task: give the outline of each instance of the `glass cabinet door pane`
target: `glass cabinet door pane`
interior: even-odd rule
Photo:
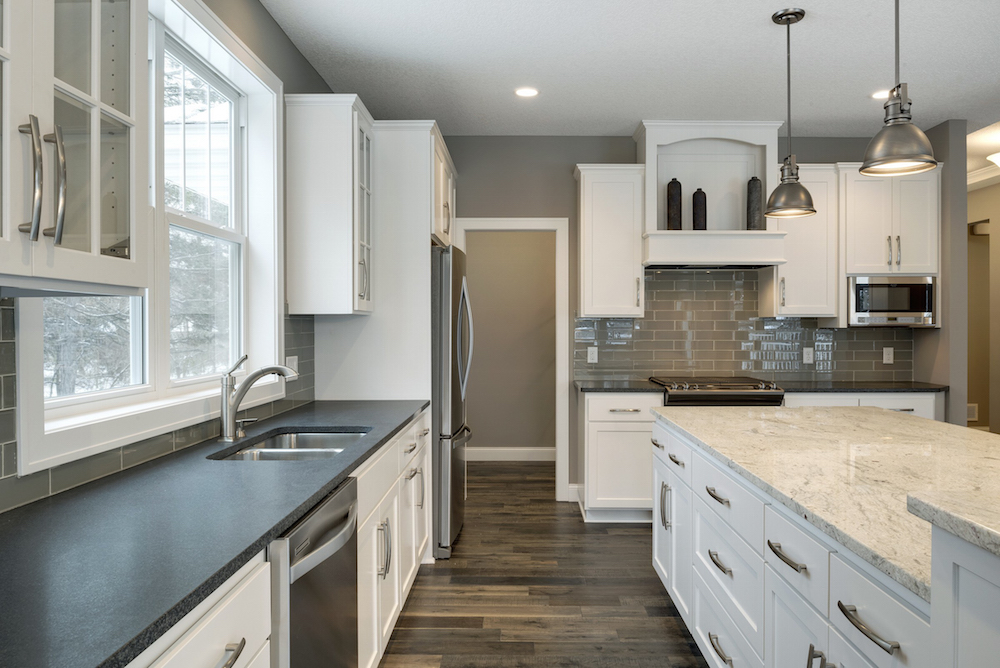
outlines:
[[[91,0],[55,0],[55,33],[54,66],[56,78],[86,93],[91,93]]]
[[[129,115],[130,51],[130,13],[129,0],[101,0],[101,100],[113,108]]]
[[[54,102],[54,123],[62,127],[67,163],[67,197],[64,232],[61,247],[90,252],[91,243],[91,149],[90,110],[83,104],[56,91]],[[52,187],[52,211],[56,208],[57,189]]]
[[[122,123],[103,114],[101,120],[101,191],[100,195],[101,251],[103,255],[125,258],[130,257],[129,194],[129,128]]]

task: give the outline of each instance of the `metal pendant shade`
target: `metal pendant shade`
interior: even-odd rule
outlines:
[[[885,125],[868,144],[860,173],[869,176],[891,176],[920,173],[934,169],[937,165],[930,142],[924,133],[911,122],[911,101],[908,96],[907,84],[900,83],[899,68],[899,0],[895,0],[895,65],[896,85],[885,104]]]
[[[781,169],[781,182],[774,190],[768,199],[764,215],[773,218],[791,218],[809,216],[816,213],[811,194],[799,181],[798,170],[792,150],[791,125],[791,88],[790,65],[790,25],[799,22],[805,15],[805,11],[797,8],[779,10],[772,15],[772,21],[777,24],[786,26],[787,90],[787,120],[786,124],[789,154],[785,159]]]

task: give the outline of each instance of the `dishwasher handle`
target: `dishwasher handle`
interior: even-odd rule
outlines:
[[[357,504],[355,500],[350,506],[347,517],[343,525],[326,541],[295,563],[291,565],[289,583],[293,583],[341,549],[348,543],[355,532],[357,527]]]

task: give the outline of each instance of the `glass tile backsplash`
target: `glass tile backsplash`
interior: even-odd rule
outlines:
[[[913,333],[903,328],[837,329],[820,327],[816,318],[758,318],[758,271],[708,270],[648,270],[645,275],[646,318],[576,318],[574,337],[574,379],[635,379],[658,375],[692,376],[697,374],[750,375],[766,380],[902,381],[913,380]],[[882,365],[883,346],[894,347],[895,364]],[[803,364],[801,351],[808,346],[814,349],[815,364]],[[598,347],[598,363],[587,364],[587,347]]]

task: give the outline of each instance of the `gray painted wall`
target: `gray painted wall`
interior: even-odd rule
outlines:
[[[861,162],[871,137],[793,137],[792,146],[795,152],[797,163],[814,163]],[[778,139],[778,156],[782,161],[787,154],[787,140],[783,136]],[[873,135],[878,129],[877,124],[873,129]]]
[[[636,160],[636,144],[630,137],[452,136],[445,139],[458,172],[457,215],[463,217],[557,217],[569,219],[570,267],[570,321],[574,316],[577,300],[577,186],[572,172],[577,163],[617,163],[634,164]],[[577,405],[575,393],[571,391],[569,404],[570,430],[569,470],[571,483],[579,482],[582,461],[577,434]]]
[[[987,219],[991,220],[991,227],[995,224],[1000,225],[1000,184],[968,192],[968,221],[973,222]],[[1000,314],[1000,243],[989,243],[989,314]],[[990,327],[989,336],[989,356],[990,364],[988,380],[990,388],[1000,388],[1000,364],[996,364],[1000,357],[1000,327]],[[989,411],[992,416],[1000,416],[1000,389],[989,393]],[[991,432],[1000,433],[1000,417],[991,420]]]
[[[269,13],[258,0],[204,0],[205,4],[278,76],[284,84],[284,93],[318,93],[331,92],[330,88],[313,67],[299,51]]]
[[[471,231],[466,233],[467,279],[475,316],[475,362],[470,375],[467,406],[469,423],[475,431],[472,447],[520,447],[553,448],[555,444],[556,321],[555,258],[555,232],[536,231]]]
[[[966,145],[967,123],[963,120],[949,120],[929,130],[926,134],[932,143],[936,159],[944,164],[941,168],[941,260],[939,289],[941,329],[916,330],[914,334],[914,380],[950,385],[947,404],[947,421],[959,425],[966,426],[968,386],[968,212]]]

